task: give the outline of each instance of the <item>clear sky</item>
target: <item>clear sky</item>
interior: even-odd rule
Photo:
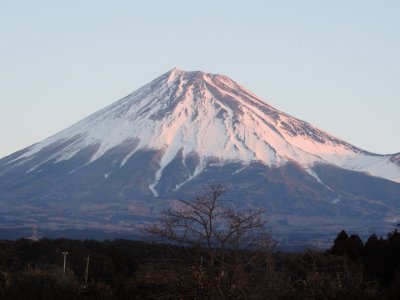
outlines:
[[[399,123],[400,107],[400,1],[338,0],[247,1],[223,0],[114,1],[104,0],[34,1],[0,0],[0,158],[41,140],[76,122],[99,109],[119,99],[176,66],[184,70],[196,70],[227,75],[249,89],[275,107],[366,150],[379,153],[400,153]]]

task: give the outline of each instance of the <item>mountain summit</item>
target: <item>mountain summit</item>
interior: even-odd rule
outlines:
[[[35,145],[15,160],[21,161],[28,160],[47,146],[66,142],[69,147],[63,147],[41,161],[34,168],[49,160],[63,161],[71,158],[83,149],[88,147],[96,149],[87,163],[91,163],[101,157],[108,151],[121,145],[131,144],[131,150],[118,162],[121,167],[133,154],[142,149],[156,149],[162,152],[155,180],[151,188],[156,193],[155,188],[164,168],[179,154],[184,160],[194,155],[200,159],[193,174],[188,174],[187,180],[201,172],[205,167],[210,159],[221,162],[236,162],[246,163],[258,161],[268,165],[282,165],[291,160],[308,167],[317,162],[323,162],[349,169],[367,172],[374,175],[393,180],[400,180],[400,169],[394,164],[390,166],[390,157],[368,153],[330,135],[304,122],[277,110],[226,76],[198,72],[187,72],[174,68],[133,93],[65,130],[42,142]]]
[[[317,206],[328,203],[333,206],[332,216],[346,198],[380,206],[387,189],[379,196],[363,195],[342,185],[351,176],[359,181],[369,180],[378,185],[390,186],[390,197],[400,196],[400,171],[398,155],[381,155],[369,153],[274,108],[226,76],[197,72],[187,72],[174,68],[133,93],[45,140],[0,160],[0,189],[0,203],[11,200],[19,204],[28,202],[34,206],[51,205],[61,202],[64,207],[73,202],[90,216],[99,212],[93,206],[99,207],[100,201],[103,208],[113,204],[119,209],[129,207],[133,209],[132,214],[121,219],[131,220],[138,216],[149,217],[148,211],[137,212],[137,203],[146,203],[144,207],[155,209],[168,205],[168,201],[189,193],[195,186],[211,181],[223,182],[232,187],[233,194],[259,194],[259,199],[254,195],[239,205],[245,206],[254,205],[270,208],[271,218],[288,214],[291,206],[301,199],[307,199],[302,205],[306,216],[316,208],[310,208],[307,214],[307,201],[320,199]],[[379,215],[380,220],[396,218],[397,209],[386,205],[386,211]],[[365,207],[355,209],[365,216]],[[156,199],[165,199],[161,206]],[[275,194],[276,200],[267,200]]]

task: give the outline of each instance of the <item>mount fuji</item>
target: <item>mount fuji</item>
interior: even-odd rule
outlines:
[[[76,229],[91,229],[118,232],[131,232],[157,217],[158,213],[176,203],[176,199],[188,198],[201,191],[205,184],[214,182],[223,183],[228,192],[227,197],[238,208],[263,208],[272,230],[279,235],[282,241],[303,235],[309,240],[332,234],[343,228],[361,232],[378,232],[393,228],[393,223],[400,221],[400,154],[382,155],[365,151],[274,108],[226,76],[198,72],[186,72],[175,68],[129,95],[60,132],[36,144],[0,159],[0,228],[22,228],[35,224],[47,230]]]

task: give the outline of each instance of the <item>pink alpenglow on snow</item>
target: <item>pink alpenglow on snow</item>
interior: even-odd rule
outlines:
[[[27,160],[42,149],[56,142],[76,138],[66,151],[62,149],[39,163],[32,170],[52,159],[59,161],[68,160],[84,148],[93,145],[100,145],[87,164],[95,161],[109,150],[128,141],[135,141],[130,152],[121,162],[121,167],[133,154],[142,149],[152,149],[163,150],[155,180],[149,187],[156,197],[157,193],[154,188],[161,177],[163,169],[182,151],[183,162],[186,156],[196,153],[200,159],[190,180],[202,171],[211,158],[221,162],[238,161],[245,164],[257,161],[269,166],[283,165],[289,161],[294,161],[303,166],[311,175],[316,176],[311,167],[316,163],[325,163],[351,170],[360,171],[395,181],[400,180],[400,168],[391,157],[369,153],[314,127],[308,123],[295,118],[276,109],[226,76],[197,72],[187,72],[174,68],[131,94],[49,138],[30,147],[29,151],[18,157],[13,161],[22,161]],[[177,189],[185,182],[177,185]]]

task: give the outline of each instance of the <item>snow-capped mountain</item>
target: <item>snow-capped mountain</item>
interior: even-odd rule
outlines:
[[[332,164],[343,168],[366,172],[372,175],[394,180],[400,180],[400,168],[387,156],[368,153],[313,127],[309,124],[275,109],[232,80],[225,76],[196,72],[186,72],[175,68],[121,100],[107,107],[65,130],[35,145],[13,161],[24,162],[46,147],[57,143],[68,142],[68,146],[58,150],[35,165],[30,172],[45,162],[54,159],[58,162],[72,158],[81,150],[87,147],[96,147],[95,151],[87,163],[95,161],[111,149],[127,142],[133,141],[131,150],[120,162],[121,167],[137,150],[150,148],[162,151],[159,168],[154,182],[150,188],[156,193],[155,188],[164,168],[182,151],[183,159],[195,152],[200,159],[193,176],[203,170],[210,158],[220,161],[238,161],[244,163],[258,161],[268,165],[284,165],[289,159],[309,168],[316,162]]]
[[[380,155],[367,152],[274,108],[226,76],[197,72],[187,72],[174,68],[131,94],[49,138],[0,160],[0,179],[5,178],[0,185],[0,203],[9,200],[27,202],[31,205],[67,201],[83,203],[88,206],[127,202],[137,215],[139,201],[147,201],[145,206],[159,199],[173,199],[190,191],[195,185],[209,181],[222,181],[229,184],[241,178],[242,193],[248,193],[245,186],[253,186],[245,183],[258,174],[264,174],[265,182],[259,181],[258,192],[264,186],[272,185],[272,190],[283,202],[271,206],[280,211],[273,216],[285,215],[284,203],[300,198],[293,189],[294,185],[310,199],[320,197],[336,207],[346,199],[361,199],[370,205],[378,205],[380,198],[363,195],[335,186],[334,182],[341,181],[350,174],[358,178],[366,178],[390,188],[380,192],[388,202],[386,193],[389,189],[390,199],[400,196],[400,170],[399,155]],[[385,202],[381,208],[380,218],[397,218],[397,202],[384,213]],[[295,183],[287,180],[297,172],[301,172]],[[261,204],[253,198],[249,201],[242,206]],[[334,178],[327,179],[326,174],[338,173]],[[280,194],[274,190],[285,185]],[[265,208],[271,208],[270,203],[264,203]],[[139,214],[147,217],[146,211]],[[151,204],[157,209],[159,204]],[[89,213],[96,211],[88,208]],[[240,191],[233,188],[235,194]]]

